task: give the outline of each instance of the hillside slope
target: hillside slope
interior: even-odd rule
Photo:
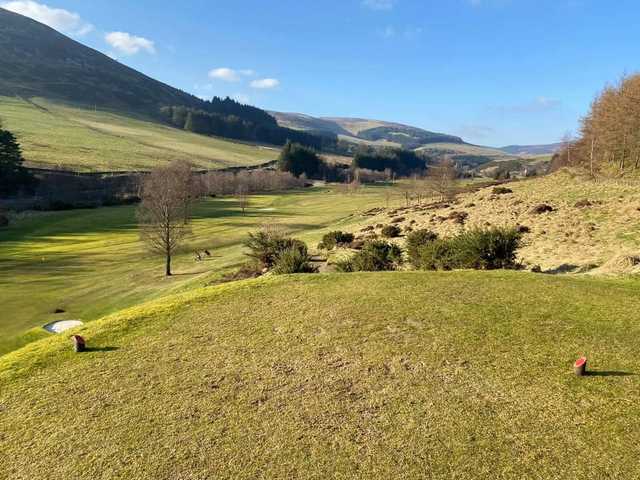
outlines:
[[[519,260],[529,267],[538,266],[550,273],[576,273],[587,272],[607,274],[627,274],[640,272],[640,196],[637,180],[601,179],[595,181],[563,171],[550,175],[506,184],[507,193],[495,194],[492,187],[462,194],[450,202],[436,202],[406,207],[402,198],[389,208],[381,208],[376,216],[363,218],[360,227],[383,225],[395,218],[402,218],[398,226],[416,229],[428,229],[446,237],[474,227],[484,228],[488,226],[522,226],[525,230],[522,247],[518,252]],[[541,205],[551,206],[551,211],[539,213],[534,210]],[[461,223],[460,215],[465,216]]]
[[[33,167],[70,169],[76,171],[127,171],[148,170],[156,166],[176,160],[188,160],[201,169],[214,169],[262,164],[274,160],[278,155],[277,149],[245,144],[223,139],[198,135],[162,125],[148,120],[99,110],[95,111],[67,106],[39,98],[28,100],[0,96],[0,117],[5,127],[14,132],[22,146],[26,164]]]
[[[130,110],[144,112],[155,111],[162,105],[181,105],[197,107],[203,103],[200,99],[155,80],[71,39],[51,28],[27,17],[0,8],[0,92],[0,96],[42,97],[50,99],[118,110]]]
[[[117,314],[81,329],[91,348],[86,354],[72,354],[66,334],[38,343],[0,359],[0,470],[14,480],[37,478],[194,478],[410,478],[434,478],[487,479],[561,478],[638,478],[640,429],[635,428],[640,409],[638,326],[638,282],[551,277],[511,272],[457,272],[320,275],[273,278],[205,289]],[[575,378],[570,365],[581,354],[589,355],[592,377]]]

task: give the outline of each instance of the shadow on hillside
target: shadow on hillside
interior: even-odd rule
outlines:
[[[106,347],[87,347],[84,352],[110,352],[119,350],[119,347],[110,346]]]
[[[563,264],[552,269],[546,270],[542,273],[553,275],[556,275],[576,273],[584,273],[594,269],[599,266],[594,264],[584,265],[567,264]]]
[[[616,371],[588,371],[586,376],[601,377],[618,377],[635,376],[636,374],[632,372]]]

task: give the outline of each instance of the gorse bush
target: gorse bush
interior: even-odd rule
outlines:
[[[486,230],[476,229],[465,232],[448,239],[437,239],[416,248],[416,255],[412,262],[417,268],[428,270],[477,269],[481,270],[502,269],[516,268],[516,252],[520,245],[522,235],[516,228],[492,228]]]
[[[383,227],[381,231],[382,236],[386,238],[395,238],[399,236],[402,232],[401,228],[395,225],[388,225],[384,227]]]
[[[418,230],[411,233],[407,236],[406,243],[406,250],[410,262],[413,266],[418,267],[420,262],[419,260],[418,249],[423,246],[428,244],[434,241],[438,238],[437,234],[429,230],[424,229],[422,230]]]
[[[366,243],[360,251],[348,260],[338,263],[337,267],[339,271],[344,272],[372,271],[387,271],[394,270],[403,263],[402,251],[398,246],[387,242],[378,240]]]
[[[320,244],[319,243],[319,248],[328,250],[332,250],[338,246],[347,245],[354,241],[354,236],[353,234],[340,231],[334,231],[328,233],[324,235],[322,240]]]
[[[277,275],[304,273],[316,273],[318,269],[310,263],[310,259],[307,253],[299,248],[294,247],[281,252],[276,261],[272,272]]]
[[[266,227],[255,233],[250,233],[248,238],[245,242],[245,246],[250,250],[246,255],[255,260],[265,267],[270,268],[274,266],[282,253],[288,250],[297,250],[302,254],[306,256],[308,252],[307,246],[301,241],[285,236],[282,232],[272,228]]]

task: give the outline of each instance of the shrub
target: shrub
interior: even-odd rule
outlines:
[[[345,272],[372,271],[388,271],[396,269],[398,265],[402,264],[402,250],[396,245],[383,241],[373,241],[365,244],[362,250],[355,254],[351,259],[337,264],[338,271]]]
[[[395,225],[388,225],[384,227],[383,228],[381,232],[383,236],[387,238],[395,238],[401,235],[401,228]]]
[[[437,234],[429,230],[424,229],[422,230],[418,230],[411,233],[407,236],[406,243],[406,248],[410,263],[416,267],[419,267],[419,263],[418,248],[434,241],[438,238]]]
[[[250,251],[247,255],[255,260],[265,267],[270,268],[275,264],[279,257],[285,250],[296,249],[302,254],[307,255],[308,251],[306,246],[302,241],[287,237],[281,232],[277,230],[269,228],[264,228],[257,232],[249,234],[249,238],[245,241],[245,245]]]
[[[553,210],[555,209],[551,206],[546,204],[539,204],[532,209],[531,213],[536,214],[542,214],[555,211]]]
[[[510,194],[514,192],[510,189],[505,187],[494,187],[492,191],[493,194],[498,195]]]
[[[294,247],[281,252],[277,259],[272,272],[278,275],[304,273],[315,273],[319,270],[310,263],[310,258],[306,252]]]
[[[244,264],[237,270],[224,275],[221,280],[222,283],[230,282],[248,279],[256,278],[262,275],[263,267],[259,263],[255,262],[249,262]]]
[[[417,253],[412,263],[418,268],[425,270],[450,270],[454,268],[458,268],[455,256],[453,243],[451,239],[437,239],[417,248]]]
[[[421,269],[430,270],[473,269],[486,270],[508,268],[516,268],[515,260],[516,252],[520,245],[521,233],[515,228],[495,228],[485,229],[476,229],[465,232],[449,239],[435,240],[417,248],[417,254],[414,265]]]
[[[450,220],[452,220],[456,223],[462,225],[464,224],[469,215],[467,212],[461,212],[455,211],[450,213],[450,214],[447,218]]]
[[[593,206],[593,203],[587,199],[584,199],[577,201],[574,206],[576,208],[587,208]]]
[[[354,236],[353,234],[340,231],[334,231],[330,232],[323,236],[322,242],[320,243],[319,248],[328,250],[332,250],[337,246],[347,245],[354,241]]]

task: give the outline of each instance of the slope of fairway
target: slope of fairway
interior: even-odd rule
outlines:
[[[78,171],[127,171],[148,170],[157,165],[177,160],[188,160],[203,169],[213,169],[261,164],[276,159],[279,152],[275,149],[245,144],[189,133],[148,121],[102,111],[94,111],[66,106],[40,99],[26,100],[0,96],[0,117],[5,127],[15,133],[22,146],[27,165],[36,167],[51,168],[61,167]]]
[[[0,359],[0,472],[11,479],[80,478],[190,478],[456,478],[460,479],[591,478],[639,478],[640,441],[639,335],[640,285],[632,281],[543,276],[513,272],[408,273],[321,275],[270,278],[200,290],[127,311],[86,326],[82,331],[92,348],[85,354],[72,354],[68,338],[58,337],[36,343]],[[572,362],[581,354],[588,355],[593,375],[578,380],[572,373]]]
[[[245,260],[242,244],[248,232],[256,230],[265,223],[277,224],[314,246],[330,227],[340,228],[360,219],[357,213],[383,203],[384,188],[369,186],[356,195],[344,195],[326,187],[286,193],[252,196],[246,217],[233,198],[208,199],[196,206],[191,234],[182,251],[174,260],[175,277],[169,279],[163,278],[163,258],[148,253],[139,239],[133,206],[34,214],[15,220],[9,228],[0,230],[0,297],[3,303],[0,318],[0,355],[46,333],[39,327],[51,321],[70,319],[89,321],[169,292],[199,286],[213,280]],[[193,253],[196,249],[212,251],[213,256],[200,263],[195,263]],[[64,313],[54,314],[55,309],[62,309]]]

